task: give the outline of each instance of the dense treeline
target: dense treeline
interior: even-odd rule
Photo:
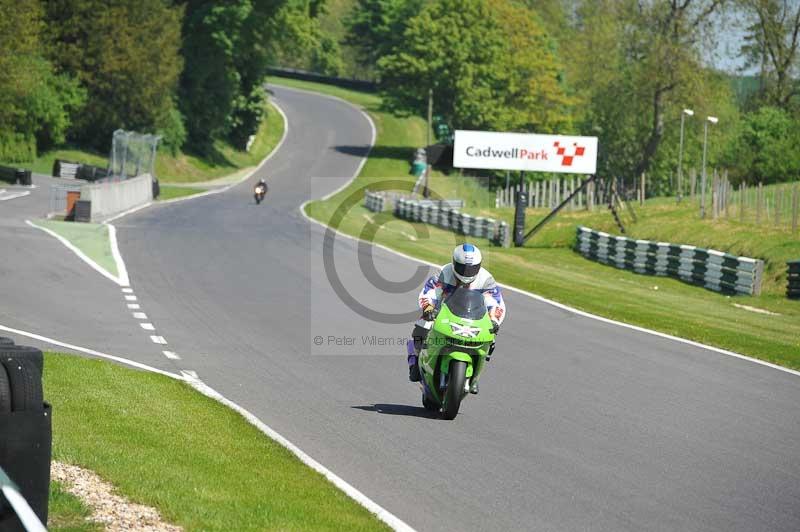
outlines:
[[[686,167],[701,165],[704,120],[710,115],[719,117],[719,125],[710,127],[709,164],[728,168],[733,179],[770,182],[800,178],[800,84],[798,80],[800,3],[788,0],[660,0],[653,2],[630,0],[353,0],[346,11],[342,45],[354,48],[358,69],[381,81],[386,102],[398,110],[424,115],[429,90],[433,91],[436,111],[452,128],[575,133],[599,136],[601,144],[600,172],[629,179],[647,171],[664,193],[674,184],[682,109],[691,107],[696,114],[686,122],[684,160]],[[730,75],[711,68],[707,53],[735,21],[745,21],[747,37],[738,51],[750,68],[758,68],[757,80],[750,92],[738,93]]]
[[[380,80],[386,105],[399,113],[425,114],[429,90],[434,94],[435,111],[450,127],[518,131],[576,133],[600,136],[602,174],[631,178],[645,171],[664,192],[674,183],[682,108],[692,108],[696,115],[686,120],[685,167],[700,165],[704,117],[717,115],[720,124],[710,127],[709,164],[728,168],[733,179],[770,182],[800,177],[800,4],[795,0],[365,0],[34,0],[23,2],[0,0],[0,160],[29,161],[38,151],[66,142],[105,151],[113,129],[121,128],[160,133],[164,148],[205,152],[219,139],[242,147],[263,116],[265,73],[269,64],[306,68],[329,75],[365,76]],[[736,78],[711,68],[708,52],[733,21],[741,21],[746,37],[736,52],[756,76]]]
[[[159,133],[164,147],[175,152],[183,147],[202,154],[219,138],[241,147],[258,127],[264,111],[266,68],[294,47],[315,47],[315,17],[320,8],[320,0],[228,0],[223,2],[200,0],[63,0],[31,1],[0,0],[0,161],[31,161],[38,151],[66,142],[102,151],[108,150],[112,132],[119,128]]]

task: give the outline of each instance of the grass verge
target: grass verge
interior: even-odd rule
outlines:
[[[118,276],[118,270],[111,249],[108,226],[102,224],[69,222],[53,220],[36,220],[36,224],[51,230],[66,239],[96,263],[114,276]]]
[[[312,529],[337,530],[386,530],[383,524],[284,448],[264,435],[234,411],[194,390],[185,383],[159,375],[130,369],[106,362],[47,352],[44,380],[46,397],[53,405],[53,459],[89,468],[116,486],[121,494],[134,501],[155,507],[166,521],[194,530],[289,530]]]
[[[271,103],[265,106],[266,115],[260,126],[250,151],[239,150],[230,144],[216,140],[210,153],[204,154],[180,153],[174,155],[159,150],[156,160],[156,174],[161,182],[199,183],[223,177],[240,170],[256,166],[276,146],[283,134],[285,127],[282,116]],[[29,168],[36,173],[51,175],[54,159],[61,159],[80,162],[101,167],[108,166],[108,156],[74,147],[65,147],[42,153],[35,160],[28,163],[14,163],[9,165]]]
[[[207,191],[203,188],[164,185],[160,185],[160,194],[157,201],[163,201],[176,198],[189,196]]]
[[[100,532],[104,530],[102,524],[86,521],[91,513],[81,500],[66,491],[58,481],[51,481],[50,486],[47,529],[52,532]]]
[[[770,230],[749,230],[732,222],[700,222],[692,219],[689,206],[673,209],[665,205],[669,200],[656,200],[640,211],[641,219],[633,233],[636,237],[706,246],[769,260],[764,294],[759,297],[728,297],[672,279],[640,275],[586,260],[570,249],[574,241],[575,227],[579,223],[614,233],[614,222],[607,211],[560,214],[528,247],[507,249],[492,247],[488,241],[474,239],[484,252],[484,262],[501,282],[595,314],[731,350],[792,368],[800,369],[800,304],[780,296],[783,257],[800,256],[800,244],[785,235],[770,235]],[[364,187],[389,179],[396,179],[407,171],[407,165],[388,164],[383,160],[381,146],[413,147],[424,144],[424,128],[400,127],[421,119],[393,117],[381,110],[378,96],[360,94],[351,98],[348,91],[315,83],[278,80],[273,82],[339,96],[365,108],[379,126],[374,159],[372,155],[359,176],[345,189],[327,200],[311,202],[306,208],[306,214],[323,223],[330,223],[336,209]],[[357,237],[372,225],[373,241],[410,255],[436,263],[448,263],[451,249],[462,237],[437,228],[395,220],[389,213],[375,214],[355,204],[337,224],[338,230]],[[509,220],[513,211],[487,207],[483,200],[467,205],[467,210]],[[437,192],[458,190],[446,183],[457,177],[447,177],[433,183]],[[780,315],[759,314],[736,306],[737,304],[758,307]],[[544,211],[530,211],[529,227],[544,215]]]

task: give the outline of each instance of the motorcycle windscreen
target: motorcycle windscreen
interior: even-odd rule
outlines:
[[[486,303],[484,298],[482,292],[459,287],[451,294],[444,301],[451,313],[462,318],[477,320],[481,319],[486,313]]]

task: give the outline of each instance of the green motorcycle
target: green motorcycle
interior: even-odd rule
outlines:
[[[488,314],[483,293],[459,286],[443,300],[419,357],[420,381],[423,394],[423,405],[428,411],[440,410],[444,419],[452,420],[457,416],[462,401],[469,392],[471,382],[477,382],[492,351],[497,330]]]

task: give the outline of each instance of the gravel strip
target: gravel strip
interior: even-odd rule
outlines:
[[[115,493],[114,487],[91,471],[75,466],[53,461],[51,465],[51,478],[63,484],[65,490],[80,499],[91,511],[90,520],[104,525],[106,531],[113,532],[131,531],[156,532],[175,532],[182,531],[181,527],[165,523],[154,508],[133,503]]]

